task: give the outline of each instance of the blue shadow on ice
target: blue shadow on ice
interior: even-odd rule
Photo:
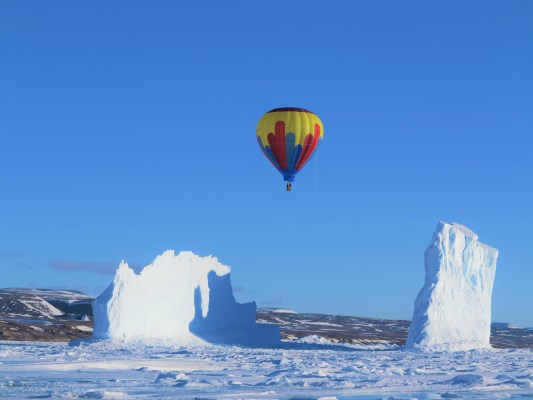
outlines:
[[[196,288],[194,296],[195,316],[189,327],[190,331],[198,337],[210,343],[217,344],[242,346],[244,347],[310,350],[333,350],[356,351],[355,349],[340,345],[315,344],[282,342],[280,338],[280,329],[279,325],[256,323],[256,313],[257,307],[255,302],[241,304],[236,302],[232,290],[229,273],[220,277],[212,270],[208,275],[209,299],[208,314],[203,318],[202,311],[202,295],[200,289]]]
[[[229,273],[220,277],[212,270],[208,275],[209,299],[208,314],[203,318],[201,305],[202,299],[200,288],[196,287],[194,296],[195,316],[189,327],[190,331],[198,337],[206,341],[214,344],[237,345],[249,347],[278,347],[280,343],[280,328],[276,325],[260,324],[256,323],[256,302],[240,304],[236,302],[232,290]]]

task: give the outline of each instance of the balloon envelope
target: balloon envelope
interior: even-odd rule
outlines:
[[[323,137],[323,124],[317,115],[307,110],[299,108],[286,107],[274,109],[266,113],[258,122],[256,133],[258,143],[265,155],[278,171],[282,174],[285,181],[293,182],[295,176],[312,156]]]

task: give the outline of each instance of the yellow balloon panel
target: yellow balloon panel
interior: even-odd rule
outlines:
[[[324,134],[323,125],[319,117],[315,114],[306,110],[298,111],[277,111],[273,110],[265,114],[258,123],[257,128],[257,136],[260,137],[264,144],[268,143],[268,135],[271,133],[275,133],[276,122],[281,121],[285,123],[286,133],[293,133],[295,136],[296,144],[304,145],[305,137],[310,134],[314,134],[314,127],[316,123],[320,128],[320,139],[322,139]]]

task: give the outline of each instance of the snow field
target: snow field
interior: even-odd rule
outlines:
[[[227,346],[203,345],[184,346],[168,343],[119,342],[107,340],[70,346],[63,343],[5,342],[0,345],[0,396],[22,398],[34,396],[61,398],[126,398],[171,397],[175,398],[286,399],[293,397],[316,399],[329,396],[352,398],[372,394],[377,398],[440,398],[475,398],[492,399],[533,393],[533,351],[502,350],[433,353],[391,350],[363,350],[347,347],[301,344],[301,346],[284,344],[282,349],[255,349]]]

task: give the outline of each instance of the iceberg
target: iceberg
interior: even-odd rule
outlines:
[[[133,340],[159,339],[177,341],[182,343],[203,341],[218,344],[240,345],[254,347],[272,347],[280,344],[280,330],[277,325],[261,324],[256,323],[256,302],[240,304],[235,301],[230,280],[230,268],[222,264],[214,257],[201,257],[185,250],[176,255],[173,250],[169,250],[160,255],[137,275],[123,260],[118,268],[113,281],[105,291],[93,301],[94,325],[93,339]]]
[[[498,254],[497,250],[479,241],[476,234],[464,226],[456,223],[450,224],[440,221],[431,242],[425,253],[425,282],[415,301],[413,316],[407,340],[406,347],[410,349],[455,351],[490,348],[491,308],[491,299]]]

